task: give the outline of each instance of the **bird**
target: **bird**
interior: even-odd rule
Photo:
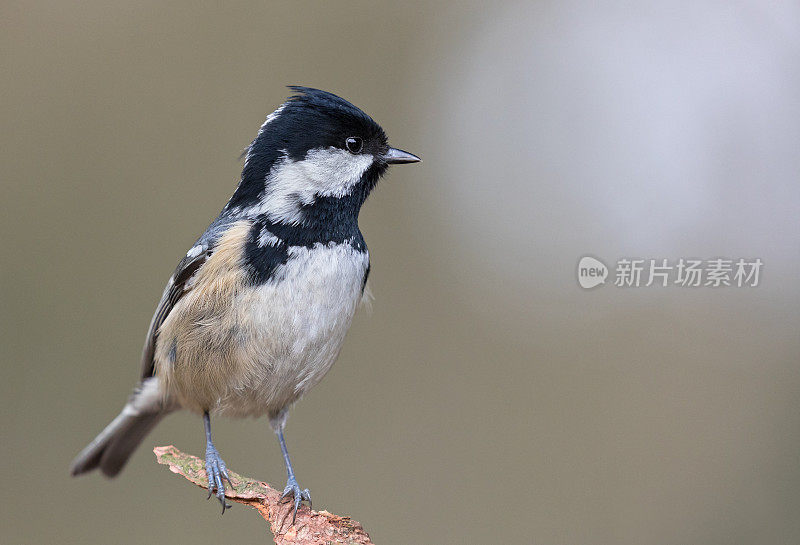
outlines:
[[[99,469],[106,477],[116,477],[145,436],[167,415],[182,408],[202,416],[206,443],[205,462],[209,499],[213,493],[226,511],[225,482],[232,486],[226,466],[212,440],[211,417],[267,417],[279,443],[288,476],[282,499],[293,504],[293,524],[301,502],[311,503],[310,491],[298,484],[283,435],[289,409],[326,375],[339,355],[346,334],[365,291],[370,268],[369,253],[358,223],[360,209],[390,165],[420,162],[420,157],[390,146],[383,128],[361,109],[333,93],[308,87],[288,86],[293,94],[268,116],[243,154],[244,162],[238,185],[222,211],[184,255],[167,283],[151,321],[145,340],[139,381],[120,413],[74,458],[70,473],[75,476]]]

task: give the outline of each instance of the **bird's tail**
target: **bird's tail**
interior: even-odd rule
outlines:
[[[152,378],[146,380],[134,394],[118,416],[86,447],[75,458],[70,468],[71,475],[76,476],[99,468],[107,477],[114,477],[121,471],[134,451],[145,437],[169,411],[164,404],[158,389],[158,379]]]

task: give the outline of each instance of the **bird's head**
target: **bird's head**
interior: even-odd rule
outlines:
[[[390,164],[419,162],[419,158],[409,153],[390,147],[383,129],[368,115],[347,101],[329,92],[304,87],[290,86],[297,93],[267,117],[257,136],[246,150],[241,182],[226,208],[229,212],[248,215],[265,215],[275,222],[298,225],[314,221],[316,215],[358,214],[361,205]]]

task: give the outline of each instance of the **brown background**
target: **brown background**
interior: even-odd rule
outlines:
[[[159,426],[117,481],[67,476],[70,459],[116,414],[134,384],[143,337],[156,301],[175,263],[224,204],[237,182],[239,153],[294,83],[336,91],[370,113],[386,128],[393,144],[423,156],[423,164],[393,169],[361,214],[372,258],[373,312],[359,314],[334,372],[293,410],[286,433],[300,482],[312,490],[315,506],[361,519],[377,543],[783,544],[800,541],[800,367],[799,213],[800,27],[797,6],[718,2],[494,4],[407,2],[322,3],[97,1],[7,2],[0,4],[2,238],[1,542],[6,543],[265,543],[260,517],[239,506],[220,519],[218,505],[156,464],[149,448],[164,443],[202,454],[202,424],[195,415],[177,414]],[[589,252],[612,265],[620,258],[760,257],[766,265],[757,289],[577,287],[577,258]],[[276,441],[265,421],[220,421],[215,426],[218,447],[232,469],[281,485],[285,478]]]

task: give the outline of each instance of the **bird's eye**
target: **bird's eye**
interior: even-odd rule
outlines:
[[[356,154],[361,152],[363,145],[363,140],[359,137],[347,137],[345,143],[346,147],[349,152],[353,154]]]

